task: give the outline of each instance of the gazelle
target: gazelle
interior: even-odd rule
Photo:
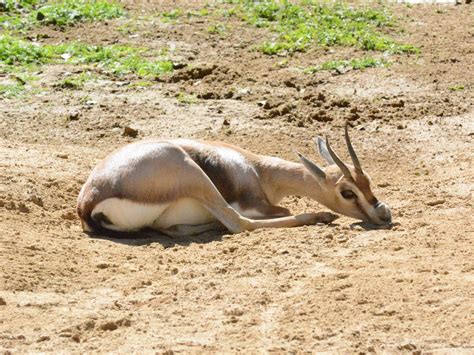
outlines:
[[[301,163],[290,162],[278,158],[254,154],[236,146],[225,143],[183,139],[142,141],[130,144],[113,152],[95,167],[79,194],[77,209],[84,231],[90,232],[121,231],[129,232],[148,227],[173,236],[189,235],[224,226],[233,233],[260,228],[280,228],[314,224],[328,218],[326,214],[310,213],[292,216],[289,210],[277,205],[287,195],[302,195],[314,199],[337,213],[377,224],[387,224],[391,222],[391,211],[386,204],[378,201],[372,193],[369,176],[364,173],[351,143],[346,126],[345,137],[353,166],[345,164],[331,148],[328,139],[317,138],[316,143],[319,153],[328,164],[326,168],[321,168],[309,159],[298,153]]]

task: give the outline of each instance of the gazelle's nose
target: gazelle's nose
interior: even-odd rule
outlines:
[[[380,202],[379,201],[375,207],[375,210],[378,217],[382,222],[386,224],[391,223],[392,218],[391,211],[388,205],[384,203]]]

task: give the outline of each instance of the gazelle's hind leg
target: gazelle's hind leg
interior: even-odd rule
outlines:
[[[212,230],[226,230],[225,226],[221,222],[216,221],[211,223],[196,225],[176,225],[171,227],[167,229],[159,229],[160,232],[171,237],[179,237],[190,236],[198,234]]]

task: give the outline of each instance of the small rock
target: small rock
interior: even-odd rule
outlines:
[[[324,234],[324,238],[329,240],[333,240],[334,238],[334,237],[332,233],[329,233],[325,235]]]
[[[227,126],[231,125],[230,124],[229,120],[226,119],[225,118],[222,124],[222,125]]]
[[[225,310],[224,313],[225,315],[230,316],[242,316],[244,314],[244,310],[238,307],[232,307],[230,308]]]
[[[111,321],[106,323],[105,323],[100,326],[100,330],[101,329],[104,331],[112,331],[118,329],[118,324],[117,326],[116,322]]]
[[[41,342],[50,340],[50,336],[44,335],[45,336],[40,336],[37,341],[37,342]]]
[[[42,200],[41,197],[40,197],[36,195],[31,195],[29,199],[29,200],[35,204],[40,207],[43,207],[44,205]]]
[[[110,267],[110,264],[108,263],[100,263],[95,266],[100,269],[105,269]]]
[[[76,219],[76,215],[75,213],[71,211],[66,211],[68,212],[63,213],[61,216],[62,219],[71,221]]]
[[[348,241],[348,238],[344,235],[339,235],[337,238],[338,243],[344,243]]]
[[[123,136],[128,136],[133,138],[137,137],[138,133],[138,130],[130,127],[129,126],[125,126],[123,132]]]
[[[407,127],[401,124],[399,124],[398,126],[397,124],[397,129],[400,130],[404,129]]]
[[[80,335],[77,333],[71,336],[72,340],[78,343],[80,342]]]
[[[0,306],[5,305],[7,304],[5,300],[3,299],[5,298],[0,297]]]
[[[18,205],[18,208],[17,208],[19,212],[25,213],[29,213],[30,211],[30,209],[22,202],[21,201]]]
[[[443,204],[446,202],[445,199],[436,199],[438,200],[434,200],[426,202],[427,205],[430,206],[434,206],[438,205]]]
[[[57,154],[57,157],[63,159],[67,159],[68,157],[68,155],[66,154]]]
[[[401,100],[391,103],[391,106],[394,107],[404,107],[405,103],[404,100],[401,99]]]
[[[80,116],[80,113],[78,112],[73,112],[69,114],[68,119],[71,121],[75,121],[79,120]]]
[[[382,187],[382,188],[390,186],[390,184],[386,182],[381,182],[383,183],[380,183],[376,186],[381,187]]]

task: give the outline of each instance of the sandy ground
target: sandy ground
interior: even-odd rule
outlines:
[[[331,59],[364,55],[355,49],[319,50],[293,56],[283,66],[279,57],[267,57],[251,49],[269,34],[263,30],[250,28],[235,19],[226,19],[229,30],[225,36],[209,34],[205,29],[220,18],[185,18],[173,24],[160,21],[123,19],[95,25],[80,25],[68,30],[38,29],[46,42],[55,43],[68,39],[97,43],[132,43],[153,48],[169,47],[172,60],[190,65],[143,87],[128,84],[132,78],[117,79],[103,75],[80,90],[63,89],[54,85],[78,67],[49,66],[39,75],[42,92],[34,96],[0,101],[0,349],[6,353],[41,352],[245,352],[254,351],[403,352],[474,353],[474,229],[473,210],[474,60],[472,5],[439,7],[433,6],[393,7],[403,32],[397,30],[392,35],[421,47],[421,56],[394,56],[392,67],[337,73],[305,74],[299,69]],[[377,197],[389,203],[394,213],[393,227],[377,229],[343,217],[331,224],[235,234],[208,233],[188,238],[173,239],[159,235],[137,235],[129,239],[91,238],[82,232],[75,211],[76,196],[93,166],[110,151],[128,142],[150,137],[192,137],[222,140],[244,146],[253,151],[294,160],[293,146],[313,157],[312,136],[329,134],[338,150],[343,153],[343,125],[351,121],[353,141],[366,169],[375,181]],[[324,207],[304,198],[291,197],[283,202],[296,213],[320,210]],[[172,6],[146,2],[127,5],[133,18]],[[197,96],[196,102],[186,104],[177,99],[178,93]],[[126,126],[139,130],[136,139],[122,134]],[[124,35],[116,29],[133,22],[133,33]],[[449,90],[454,85],[464,85],[464,91]]]

